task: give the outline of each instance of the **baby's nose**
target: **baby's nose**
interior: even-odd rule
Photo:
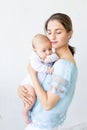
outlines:
[[[48,49],[46,53],[48,56],[50,53],[50,51]]]

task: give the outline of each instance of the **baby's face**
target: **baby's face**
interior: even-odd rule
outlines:
[[[50,42],[49,41],[44,43],[38,44],[38,45],[35,50],[36,50],[37,55],[42,59],[44,60],[47,56],[52,54],[52,46]]]

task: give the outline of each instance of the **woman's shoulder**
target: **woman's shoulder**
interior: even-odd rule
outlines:
[[[72,67],[72,66],[76,67],[76,63],[73,62],[69,60],[65,59],[60,59],[58,60],[54,63],[54,67],[59,67],[57,66],[64,67]]]
[[[76,64],[69,60],[63,59],[59,59],[59,60],[55,62],[53,66],[54,70],[54,73],[58,75],[64,76],[65,75],[69,75],[67,76],[72,75],[70,74],[77,71],[77,67]]]

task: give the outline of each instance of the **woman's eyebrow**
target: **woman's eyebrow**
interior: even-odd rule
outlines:
[[[55,29],[55,31],[61,30],[65,30],[62,28],[59,28]]]
[[[55,31],[64,30],[63,28],[56,28]],[[51,31],[51,29],[47,29],[47,31]]]

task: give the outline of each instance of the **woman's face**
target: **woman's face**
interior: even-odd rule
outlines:
[[[47,31],[47,36],[50,40],[52,44],[52,47],[56,49],[58,48],[59,49],[60,48],[68,45],[69,38],[71,37],[71,30],[68,34],[67,32],[61,23],[57,20],[53,20],[48,22]]]

